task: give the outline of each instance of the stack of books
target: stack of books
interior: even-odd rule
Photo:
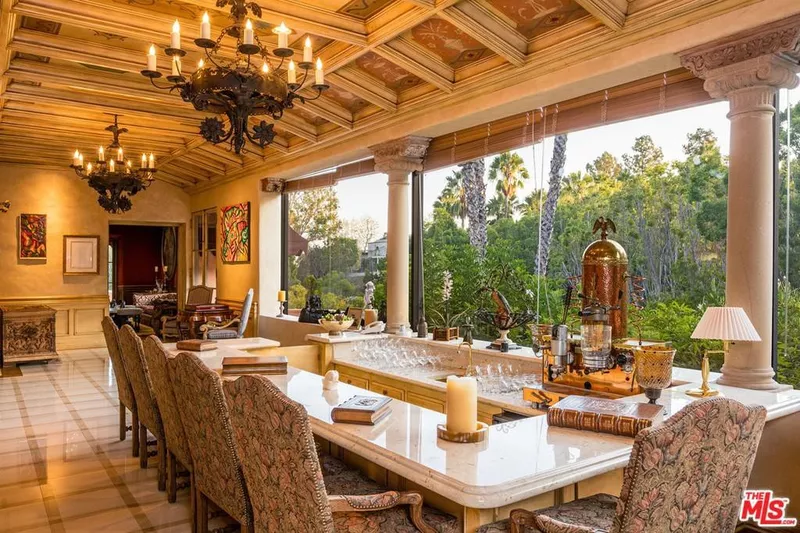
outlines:
[[[246,375],[250,374],[273,375],[287,375],[288,361],[285,356],[278,356],[260,357],[254,356],[252,357],[224,357],[222,363],[222,375]]]
[[[331,417],[334,422],[358,424],[363,425],[374,425],[390,414],[389,403],[392,398],[381,396],[370,396],[356,395],[344,402],[333,408],[331,412]]]
[[[176,345],[178,350],[183,350],[201,352],[217,349],[217,343],[213,341],[194,339],[190,340],[177,341]]]
[[[563,399],[548,409],[547,418],[549,426],[554,426],[598,432],[622,436],[635,437],[638,432],[659,422],[663,419],[663,406],[645,403],[633,403],[606,399],[572,395]]]

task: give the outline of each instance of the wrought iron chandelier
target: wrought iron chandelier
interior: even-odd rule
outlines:
[[[77,149],[73,156],[73,163],[69,166],[74,169],[78,176],[88,181],[89,186],[98,193],[98,204],[109,213],[120,213],[128,211],[133,206],[130,198],[148,187],[154,179],[155,170],[155,158],[152,152],[149,156],[142,154],[140,168],[133,169],[131,159],[124,160],[124,151],[119,141],[119,136],[123,133],[128,133],[127,129],[118,127],[118,116],[114,114],[114,123],[104,129],[111,132],[113,137],[112,143],[107,146],[108,158],[106,158],[106,149],[101,145],[98,150],[98,156],[94,163],[88,161],[84,167],[84,156]]]
[[[163,75],[158,71],[154,44],[150,47],[146,69],[140,72],[158,88],[178,92],[184,101],[192,103],[196,110],[227,116],[228,125],[216,117],[204,118],[200,125],[200,133],[205,140],[213,144],[228,142],[235,153],[240,154],[247,140],[262,148],[273,142],[275,137],[274,124],[262,120],[251,128],[250,117],[267,116],[279,121],[286,109],[292,108],[296,100],[304,103],[318,98],[329,86],[325,84],[321,60],[317,58],[314,81],[310,86],[317,94],[313,97],[300,96],[297,91],[305,87],[309,72],[315,66],[310,39],[306,39],[303,54],[303,60],[296,65],[291,58],[295,51],[288,46],[288,36],[293,32],[282,23],[271,31],[277,35],[279,45],[270,53],[255,34],[248,12],[260,19],[262,11],[258,3],[241,0],[216,0],[217,7],[230,6],[230,17],[233,23],[222,30],[216,40],[211,39],[211,27],[208,13],[203,14],[200,37],[194,40],[195,45],[206,52],[206,60],[201,59],[195,72],[189,76],[183,74],[181,60],[187,53],[181,49],[180,23],[176,20],[172,29],[170,46],[165,50],[172,63],[171,75],[165,77],[171,84],[163,87],[154,82]],[[222,56],[221,42],[226,35],[236,39],[235,53],[229,57]],[[298,81],[297,68],[303,70],[302,80]],[[285,82],[283,64],[288,59]],[[261,57],[261,64],[257,65],[254,59]],[[276,58],[280,60],[277,65],[271,64]]]

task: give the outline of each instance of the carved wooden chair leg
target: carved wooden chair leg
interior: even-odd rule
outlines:
[[[132,410],[132,457],[139,457],[140,447],[140,442],[139,437],[140,433],[139,426],[138,414],[136,410]]]
[[[167,459],[167,497],[169,503],[175,503],[177,498],[177,473],[176,460],[174,454],[167,448],[166,461]]]
[[[411,492],[401,492],[397,504],[401,505],[405,504],[409,505],[410,516],[413,524],[423,533],[438,533],[435,529],[424,521],[422,514],[423,504],[423,498],[419,493]]]
[[[126,408],[121,402],[119,405],[119,440],[122,441],[126,440],[127,435],[126,412]]]
[[[195,492],[195,500],[197,515],[197,533],[208,533],[208,501],[205,495],[203,495],[201,491],[197,490]]]
[[[158,468],[158,491],[165,491],[166,489],[167,452],[165,439],[163,438],[157,440]]]
[[[139,454],[140,468],[145,469],[148,467],[148,461],[149,455],[147,447],[147,428],[143,424],[139,424]]]
[[[509,520],[511,527],[511,533],[523,533],[529,529],[534,530],[536,529],[534,515],[532,512],[522,509],[515,509],[510,512]]]

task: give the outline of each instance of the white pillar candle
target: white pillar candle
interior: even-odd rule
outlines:
[[[73,155],[73,165],[75,166],[79,166],[80,162],[80,154],[78,150],[76,150]]]
[[[278,48],[288,48],[288,35],[290,34],[290,30],[287,28],[283,22],[273,31],[278,35]]]
[[[254,40],[254,36],[253,27],[249,18],[246,22],[244,33],[243,42],[246,45],[252,45]]]
[[[313,62],[313,52],[310,38],[308,36],[305,41],[303,53],[303,61],[307,63]]]
[[[288,83],[295,84],[296,82],[296,69],[293,60],[290,60],[289,66],[288,69]]]
[[[201,39],[211,39],[211,32],[210,19],[208,13],[209,12],[205,12],[202,17],[201,28]]]
[[[171,48],[180,50],[181,46],[180,25],[178,20],[176,19],[172,27],[171,38]]]
[[[148,52],[147,59],[147,70],[152,71],[157,71],[157,62],[155,46],[151,45]]]
[[[110,172],[114,172],[115,170],[115,162],[113,158],[111,159],[109,159],[108,166]]]
[[[101,146],[100,145],[98,152],[98,160],[100,161],[104,161],[105,159],[104,152],[104,148]]]
[[[317,58],[315,76],[315,85],[324,85],[324,78],[323,67],[322,63],[321,58]]]
[[[172,76],[180,76],[181,66],[180,62],[180,58],[176,55],[173,59],[172,66]]]
[[[143,152],[141,159],[141,168],[147,168],[147,158],[145,154]]]
[[[474,377],[459,377],[451,375],[447,377],[446,388],[446,419],[447,431],[455,433],[465,433],[477,431],[477,383]]]
[[[155,160],[154,155],[152,152],[149,156],[149,163],[148,168],[153,169],[155,168]]]

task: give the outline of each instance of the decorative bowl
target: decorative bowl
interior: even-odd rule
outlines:
[[[676,352],[674,348],[657,345],[653,346],[639,347],[634,348],[634,353],[636,372],[636,379],[639,385],[645,389],[645,394],[651,404],[655,404],[660,395],[662,390],[670,386],[672,379],[673,360]]]
[[[353,325],[354,320],[351,316],[341,321],[335,320],[330,320],[320,319],[319,324],[327,331],[330,336],[339,336]]]

